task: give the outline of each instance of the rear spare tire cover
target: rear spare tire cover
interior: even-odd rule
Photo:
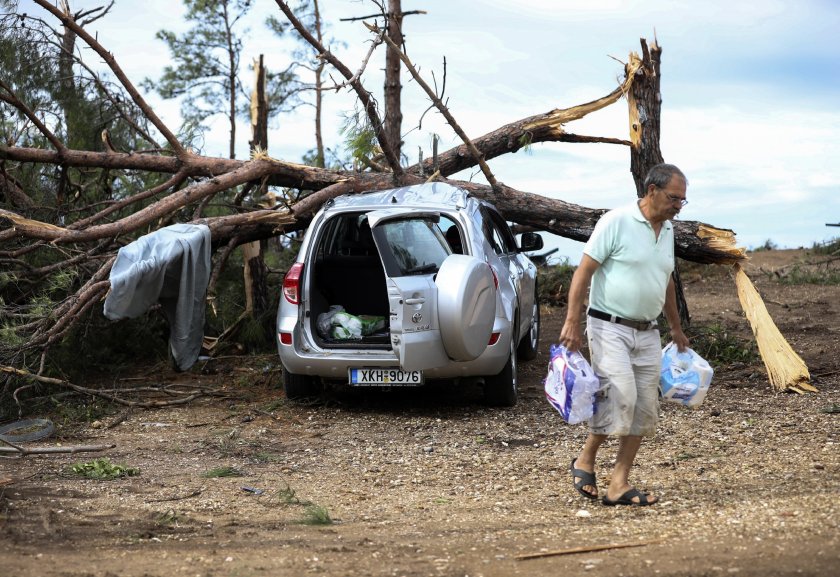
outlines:
[[[488,264],[473,256],[453,254],[446,258],[439,270],[435,280],[438,292],[438,320],[443,344],[448,356],[455,361],[468,361],[477,358],[487,347],[494,325],[496,306],[496,290],[492,271]]]

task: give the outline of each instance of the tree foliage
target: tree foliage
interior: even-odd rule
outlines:
[[[243,41],[242,36],[248,33],[247,29],[241,29],[240,24],[253,4],[250,0],[183,0],[187,9],[184,19],[193,26],[180,36],[170,31],[160,29],[155,36],[168,46],[174,64],[165,66],[161,77],[158,81],[144,80],[143,85],[147,90],[155,90],[165,99],[182,98],[182,116],[187,123],[201,124],[209,117],[218,114],[226,114],[229,124],[229,158],[235,158],[236,129],[236,118],[240,103],[248,98],[240,77],[240,61]]]
[[[145,79],[143,85],[145,89],[159,93],[164,99],[180,99],[182,116],[185,124],[202,126],[209,117],[223,114],[229,123],[229,158],[235,158],[237,118],[248,118],[250,89],[246,84],[251,78],[243,79],[243,40],[251,32],[244,22],[254,3],[250,0],[183,0],[186,8],[185,20],[193,26],[180,36],[169,30],[158,30],[156,37],[167,45],[173,61],[172,65],[165,66],[159,80]],[[299,83],[291,65],[284,70],[267,72],[267,96],[270,112],[274,115],[292,110],[298,103]],[[282,34],[284,30],[278,29],[277,33]]]

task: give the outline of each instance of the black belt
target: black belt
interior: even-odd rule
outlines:
[[[657,327],[657,322],[655,319],[651,321],[639,321],[618,317],[596,309],[589,308],[587,314],[592,317],[630,327],[642,331],[651,330]]]

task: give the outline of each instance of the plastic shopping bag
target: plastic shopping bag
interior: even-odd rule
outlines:
[[[713,370],[709,363],[690,348],[681,353],[672,341],[663,349],[660,379],[660,392],[663,400],[684,405],[688,407],[697,407],[703,402],[712,380]]]
[[[381,316],[363,315],[354,315],[346,312],[342,305],[332,305],[328,311],[319,315],[317,321],[317,331],[323,338],[344,339],[358,339],[385,328],[385,318]]]
[[[544,382],[546,398],[551,405],[559,411],[564,420],[570,424],[576,424],[591,418],[594,411],[594,396],[600,386],[599,380],[589,364],[580,352],[571,353],[562,345],[551,345],[550,350],[551,359],[549,363],[548,374]]]
[[[338,305],[330,306],[329,311],[319,314],[317,321],[317,328],[320,335],[325,338],[346,339],[360,339],[362,335],[362,323],[359,318],[346,312],[342,306]]]

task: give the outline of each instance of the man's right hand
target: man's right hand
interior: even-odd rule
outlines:
[[[585,253],[572,278],[569,290],[566,319],[560,334],[560,341],[569,351],[574,352],[580,350],[582,343],[581,314],[583,310],[585,297],[593,275],[601,264]]]
[[[567,348],[570,352],[574,352],[580,350],[582,343],[582,338],[581,323],[579,319],[571,319],[567,316],[560,334],[559,339],[561,344]]]

